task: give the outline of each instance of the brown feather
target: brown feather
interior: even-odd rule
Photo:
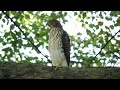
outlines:
[[[70,40],[68,35],[66,31],[63,31],[62,40],[63,48],[65,56],[67,61],[68,66],[69,68],[70,58]]]

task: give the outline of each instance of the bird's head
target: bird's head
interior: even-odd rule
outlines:
[[[50,20],[49,20],[46,25],[47,25],[51,28],[61,28],[62,27],[59,21],[54,19]]]

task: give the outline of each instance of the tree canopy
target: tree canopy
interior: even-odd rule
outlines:
[[[69,21],[68,17],[71,18],[75,17],[76,21],[80,24],[81,28],[84,30],[85,34],[81,33],[82,31],[79,32],[75,35],[68,35],[70,36],[71,44],[71,67],[74,66],[79,67],[77,66],[84,67],[95,67],[93,66],[102,67],[113,66],[117,65],[120,59],[120,28],[119,30],[120,22],[120,11],[0,11],[0,61],[5,62],[3,61],[14,62],[18,62],[16,63],[22,62],[29,63],[33,61],[35,61],[35,63],[39,63],[47,65],[51,63],[50,56],[45,54],[44,50],[48,50],[48,35],[49,31],[47,27],[46,26],[47,21],[51,19],[55,19],[59,20],[62,24],[64,29],[64,23],[65,25]],[[40,57],[35,56],[33,53],[39,53]],[[71,31],[74,32],[74,30]]]

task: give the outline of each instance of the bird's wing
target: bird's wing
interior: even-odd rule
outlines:
[[[69,66],[70,60],[70,40],[68,35],[66,31],[63,31],[62,40],[63,47],[65,56],[67,61],[68,66]]]

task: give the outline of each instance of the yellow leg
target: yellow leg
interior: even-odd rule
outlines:
[[[58,66],[56,66],[55,69],[56,71],[58,68]]]
[[[60,63],[59,65],[55,67],[55,71],[56,70],[60,67]]]

